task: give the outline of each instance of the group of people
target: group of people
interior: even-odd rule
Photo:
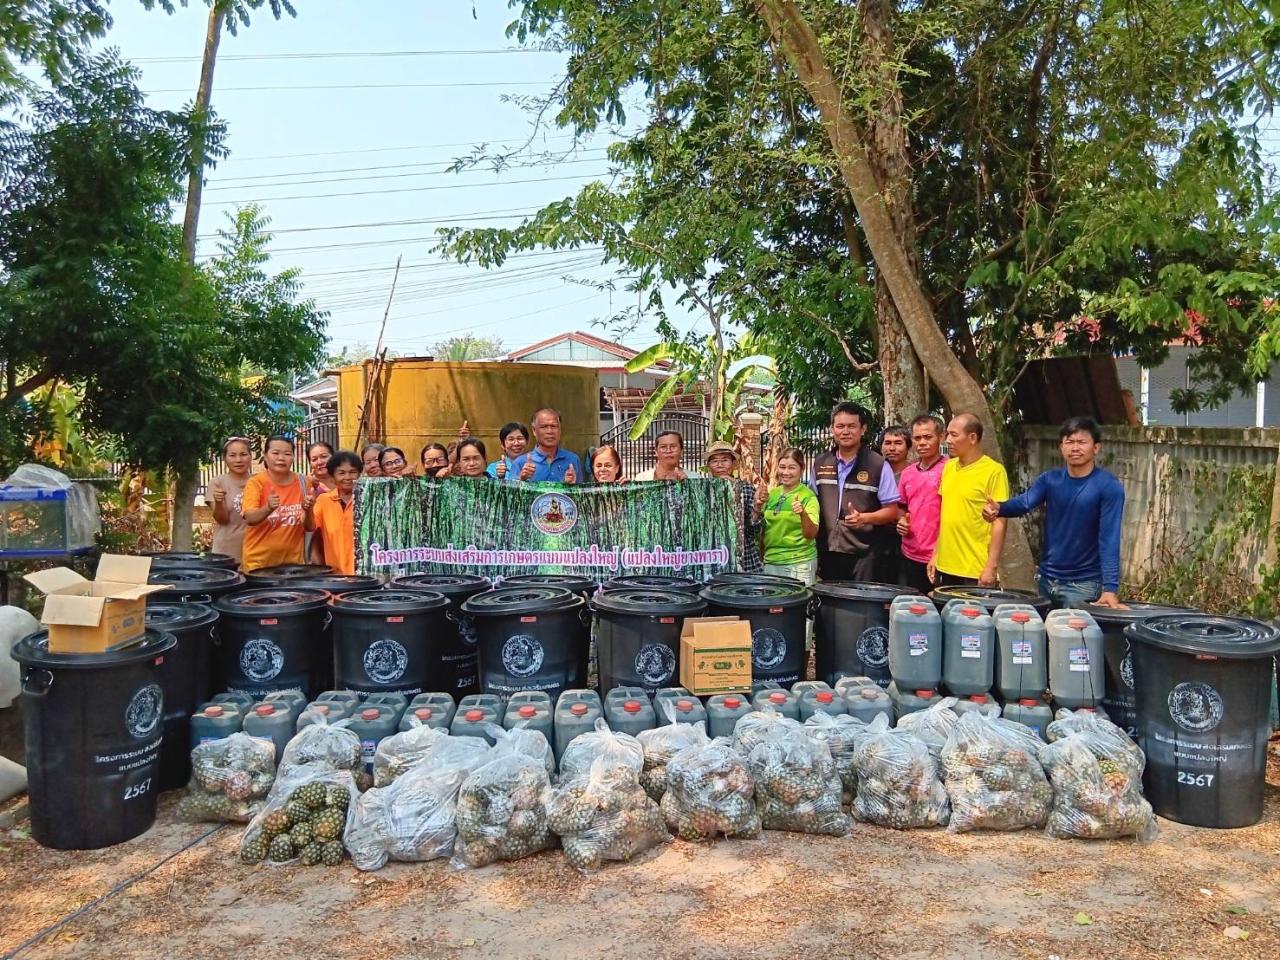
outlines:
[[[1041,592],[1063,606],[1091,602],[1118,606],[1119,544],[1124,495],[1119,479],[1096,464],[1102,434],[1092,418],[1071,418],[1060,429],[1064,467],[1041,474],[1024,494],[1011,498],[1005,468],[982,451],[983,425],[975,415],[960,412],[947,423],[928,414],[884,429],[879,452],[868,443],[869,414],[851,402],[836,404],[831,417],[832,447],[808,465],[803,451],[791,446],[776,454],[773,487],[742,482],[744,538],[740,569],[789,577],[811,584],[817,580],[897,582],[925,593],[939,585],[996,585],[1008,519],[1047,508],[1039,578]],[[263,471],[251,475],[253,456],[248,439],[231,438],[223,449],[227,472],[209,484],[214,525],[212,551],[238,556],[245,571],[306,559],[348,574],[356,572],[352,496],[359,476],[487,477],[498,482],[612,483],[685,480],[683,436],[668,430],[655,437],[654,466],[628,479],[619,452],[608,444],[590,450],[585,471],[578,455],[561,447],[561,415],[549,406],[535,411],[529,426],[511,421],[498,431],[502,453],[490,463],[485,444],[464,424],[452,444],[430,443],[422,448],[415,470],[401,448],[370,442],[357,454],[318,441],[307,448],[309,476],[293,472],[294,442],[285,436],[270,436],[263,447]],[[732,444],[719,440],[706,446],[705,476],[734,479],[740,458]]]

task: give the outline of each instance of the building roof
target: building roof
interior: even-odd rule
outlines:
[[[581,331],[573,331],[559,334],[533,344],[508,353],[506,359],[510,361],[517,361],[530,354],[559,343],[573,341],[606,352],[626,362],[637,355],[638,351],[612,341],[606,340]]]

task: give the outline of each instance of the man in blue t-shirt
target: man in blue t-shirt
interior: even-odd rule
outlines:
[[[535,443],[534,449],[516,458],[510,467],[520,481],[552,482],[575,484],[582,473],[582,468],[578,455],[560,448],[561,430],[561,415],[556,409],[547,407],[537,410],[530,421]]]
[[[1117,595],[1120,570],[1120,535],[1125,492],[1117,476],[1094,464],[1101,447],[1101,431],[1096,421],[1088,417],[1072,417],[1060,429],[1061,452],[1066,466],[1040,474],[1025,493],[1000,503],[989,499],[982,516],[990,523],[999,518],[1022,517],[1042,504],[1046,506],[1042,555],[1038,579],[1040,593],[1060,607],[1079,607],[1091,601],[1109,607],[1122,607]]]

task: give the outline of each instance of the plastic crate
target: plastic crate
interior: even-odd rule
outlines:
[[[84,512],[76,503],[86,495],[75,488],[61,489],[0,485],[0,560],[54,556],[79,552],[93,547],[96,524],[87,523]],[[92,498],[94,494],[90,490],[87,495]]]

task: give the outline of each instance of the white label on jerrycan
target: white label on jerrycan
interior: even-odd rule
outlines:
[[[914,633],[909,635],[908,641],[910,656],[918,656],[926,654],[928,650],[928,639],[927,634],[919,633]]]
[[[1011,645],[1012,663],[1016,665],[1029,665],[1033,663],[1032,650],[1032,645],[1030,641],[1011,641]]]
[[[980,638],[976,635],[966,635],[962,634],[960,638],[960,658],[976,659],[981,657],[981,645]]]
[[[1089,651],[1088,647],[1077,647],[1069,649],[1068,654],[1069,668],[1070,672],[1088,672],[1090,667]]]

